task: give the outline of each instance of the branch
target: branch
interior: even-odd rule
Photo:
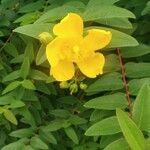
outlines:
[[[123,57],[122,59],[121,53],[119,48],[116,49],[118,54],[120,66],[121,67],[122,79],[123,81],[126,94],[126,97],[128,102],[129,116],[132,117],[132,102],[129,95],[129,89],[127,84],[126,75],[125,67],[123,61]]]

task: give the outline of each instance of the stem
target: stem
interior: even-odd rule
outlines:
[[[13,31],[7,39],[3,46],[0,48],[0,53],[6,45],[10,40],[14,33]]]
[[[126,76],[126,72],[125,67],[123,61],[123,57],[122,59],[121,53],[119,48],[116,49],[118,54],[120,66],[121,67],[122,79],[123,81],[126,94],[126,97],[128,102],[129,116],[132,117],[132,102],[129,95],[129,89],[127,83]]]

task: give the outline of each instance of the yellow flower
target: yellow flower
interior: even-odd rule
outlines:
[[[88,34],[85,36],[83,36],[83,22],[82,18],[78,15],[74,13],[69,13],[67,16],[62,19],[60,23],[56,24],[53,29],[53,32],[56,36],[56,38],[47,45],[46,50],[46,55],[49,62],[51,66],[50,73],[57,81],[66,81],[71,79],[74,76],[75,70],[76,65],[84,75],[90,78],[94,78],[98,75],[103,73],[103,69],[105,61],[103,54],[94,51],[104,48],[107,44],[108,45],[111,39],[112,35],[110,31],[108,31],[97,29],[92,29],[88,30]]]

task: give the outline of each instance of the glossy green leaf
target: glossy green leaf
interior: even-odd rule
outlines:
[[[150,53],[150,46],[149,46],[145,44],[141,44],[135,47],[122,48],[121,51],[121,55],[125,58],[137,57],[145,55]]]
[[[121,130],[117,119],[114,115],[113,117],[109,117],[98,122],[93,125],[89,128],[87,130],[85,134],[87,136],[93,136],[108,135],[115,134],[121,132]]]
[[[36,80],[42,80],[47,81],[49,78],[49,76],[43,72],[39,70],[31,69],[29,76],[33,79]]]
[[[142,86],[142,85],[146,84],[150,84],[150,78],[143,78],[139,79],[134,79],[130,80],[128,84],[129,86],[129,93],[132,95],[137,95],[139,91]]]
[[[36,88],[32,82],[31,80],[23,80],[22,82],[22,86],[27,89],[33,90],[37,89]]]
[[[114,110],[117,108],[126,108],[128,105],[125,94],[121,93],[116,93],[114,94],[105,96],[97,97],[93,99],[92,99],[84,104],[85,107],[90,108],[99,109]]]
[[[12,112],[11,110],[5,109],[4,113],[3,113],[6,119],[12,123],[16,125],[18,124],[18,123],[15,116]]]
[[[28,36],[30,36],[34,38],[39,39],[38,37],[40,33],[41,34],[43,32],[50,32],[51,29],[52,31],[52,26],[54,26],[50,23],[41,24],[43,23],[39,24],[31,24],[22,26],[15,29],[14,32],[15,32],[27,35]]]
[[[87,90],[86,88],[86,93],[89,95],[104,91],[113,91],[118,90],[123,88],[123,83],[121,77],[122,76],[118,73],[111,73],[106,75],[105,75],[96,80],[95,82],[88,86]]]
[[[3,91],[2,94],[5,94],[15,89],[21,84],[20,81],[13,81],[15,82],[11,82]]]
[[[11,131],[10,136],[20,138],[30,137],[34,134],[33,129],[29,128],[23,128],[25,129],[20,129],[12,132]]]
[[[11,143],[3,147],[1,150],[22,150],[24,148],[24,144],[21,142],[13,142],[15,143]]]
[[[20,73],[19,70],[15,70],[17,71],[14,71],[7,75],[3,78],[3,82],[11,81],[19,78],[20,77]]]
[[[126,76],[132,78],[136,78],[149,77],[150,75],[150,63],[137,63],[129,62],[128,64],[127,62],[125,66],[126,70]]]
[[[31,146],[36,149],[42,149],[43,150],[48,149],[48,148],[47,144],[43,142],[40,138],[35,136],[36,137],[32,137],[30,141]]]
[[[76,7],[68,5],[63,5],[65,6],[62,6],[51,9],[45,13],[37,20],[36,21],[35,23],[37,24],[45,22],[52,22],[60,19],[64,16],[68,14],[70,12],[78,12],[78,9]]]
[[[121,138],[121,139],[115,141],[111,143],[106,147],[105,146],[104,150],[131,150],[128,144],[125,139]]]
[[[131,29],[132,27],[132,25],[128,19],[129,18],[100,18],[102,19],[95,20],[95,22],[105,25],[115,27],[127,29]]]
[[[26,79],[29,73],[30,69],[30,62],[28,57],[25,57],[22,65],[20,71],[20,76],[24,79]]]
[[[39,65],[43,63],[43,62],[47,60],[46,56],[45,52],[46,54],[46,46],[45,45],[41,45],[38,51],[36,58],[36,65]]]
[[[139,128],[146,131],[150,132],[150,118],[149,120],[150,112],[150,108],[149,110],[150,102],[150,86],[146,84],[144,84],[141,88],[137,96],[133,106],[133,119]]]
[[[119,124],[123,133],[125,138],[129,145],[132,150],[144,150],[145,146],[145,141],[144,137],[142,133],[135,123],[131,120],[127,114],[120,109],[117,109],[116,112]]]
[[[76,144],[80,143],[79,142],[77,135],[75,131],[72,127],[67,127],[69,128],[64,128],[64,130],[67,136]]]
[[[102,5],[101,9],[98,8],[101,7],[97,5],[93,7],[88,7],[88,10],[87,8],[83,15],[84,20],[86,21],[90,21],[97,20],[101,18],[135,18],[135,15],[131,12],[125,9],[112,5]]]

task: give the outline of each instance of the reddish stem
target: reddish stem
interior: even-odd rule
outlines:
[[[132,117],[132,102],[130,98],[128,85],[127,82],[126,77],[126,73],[125,66],[124,65],[122,56],[119,48],[116,49],[118,54],[120,66],[121,67],[122,79],[123,81],[126,94],[126,97],[128,102],[129,116]]]

